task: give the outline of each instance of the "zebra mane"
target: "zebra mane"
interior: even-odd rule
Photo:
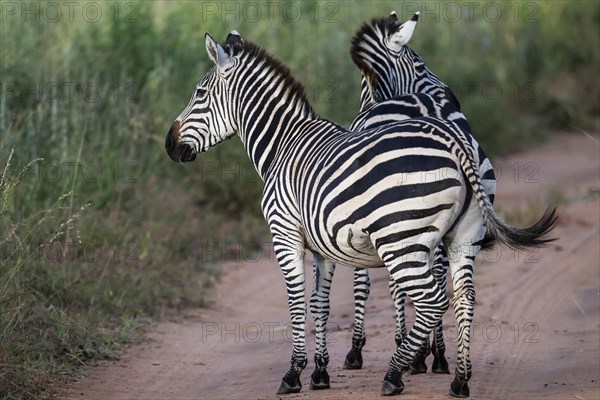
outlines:
[[[288,91],[288,95],[297,100],[305,112],[312,116],[317,116],[309,101],[303,84],[295,78],[288,67],[281,61],[256,44],[249,41],[231,43],[229,36],[226,43],[221,47],[232,56],[238,56],[249,59],[255,59],[262,63],[263,67],[269,68],[276,72],[283,80],[284,84]]]
[[[386,36],[391,32],[393,32],[399,28],[401,24],[397,19],[388,17],[377,17],[363,24],[352,38],[350,51],[352,60],[363,74],[371,83],[375,88],[378,77],[369,63],[366,62],[361,52],[363,46],[373,47],[374,42],[386,51],[383,41]]]

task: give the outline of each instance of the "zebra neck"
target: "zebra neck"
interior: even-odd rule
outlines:
[[[314,146],[330,137],[334,137],[342,132],[342,128],[331,122],[314,116],[310,117],[295,113],[285,106],[282,110],[264,113],[264,117],[244,122],[241,134],[242,140],[249,157],[263,180],[272,175],[274,170],[282,166],[282,159],[296,152],[302,148]]]
[[[239,134],[250,158],[261,177],[265,180],[273,170],[282,166],[282,158],[285,153],[292,154],[300,148],[295,146],[310,145],[320,133],[324,137],[336,136],[341,129],[335,129],[336,125],[317,116],[311,107],[301,83],[294,78],[290,70],[282,63],[251,42],[246,43],[235,74],[230,80],[237,83],[232,87],[233,109]],[[334,129],[318,129],[321,127],[326,127]]]
[[[277,161],[278,155],[293,142],[297,141],[308,130],[303,128],[307,125],[320,120],[313,110],[300,89],[290,88],[290,82],[276,69],[268,69],[261,71],[254,71],[255,76],[251,83],[241,89],[238,106],[239,134],[250,158],[260,176],[264,179]]]

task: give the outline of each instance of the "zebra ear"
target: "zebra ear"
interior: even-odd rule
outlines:
[[[400,25],[398,29],[386,38],[386,44],[389,49],[395,52],[399,52],[402,47],[408,43],[412,36],[416,26],[418,20],[419,12],[417,11],[410,20]]]
[[[208,32],[205,35],[205,43],[208,55],[211,60],[218,66],[222,66],[229,61],[230,57],[223,49],[218,43],[217,44]]]
[[[229,33],[225,42],[226,47],[229,49],[229,55],[234,56],[238,54],[239,52],[243,50],[244,46],[244,42],[241,36],[237,31],[234,30]]]

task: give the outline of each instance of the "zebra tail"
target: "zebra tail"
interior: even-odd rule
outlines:
[[[457,153],[462,157],[463,171],[470,182],[483,215],[486,225],[486,237],[481,243],[483,247],[489,247],[496,241],[500,242],[515,250],[523,250],[533,247],[543,247],[557,238],[548,238],[547,235],[555,226],[557,221],[556,207],[547,208],[543,215],[538,221],[528,228],[519,228],[512,226],[501,219],[501,217],[496,213],[490,200],[481,183],[478,169],[472,155],[467,151],[459,147]]]
[[[529,227],[525,228],[518,228],[510,225],[503,221],[495,212],[493,208],[484,211],[484,217],[486,221],[487,232],[489,236],[515,250],[523,250],[533,247],[543,247],[557,238],[548,238],[547,235],[555,226],[557,219],[556,212],[556,208],[549,207],[538,221]]]

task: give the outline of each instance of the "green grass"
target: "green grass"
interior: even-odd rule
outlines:
[[[548,192],[545,197],[546,204],[553,206],[557,206],[568,203],[569,201],[568,197],[563,186],[553,186]]]
[[[225,15],[222,10],[241,7],[242,2],[216,3],[221,9],[212,15],[204,6],[193,2],[128,2],[82,2],[71,22],[65,9],[61,21],[36,20],[30,15],[4,13],[0,23],[0,346],[0,397],[21,398],[49,396],[50,383],[58,376],[76,374],[82,366],[112,355],[121,345],[138,340],[149,324],[186,307],[202,306],[210,302],[208,289],[217,279],[221,253],[209,247],[266,242],[268,236],[257,202],[263,187],[237,139],[206,153],[191,165],[175,165],[166,156],[162,143],[170,124],[187,103],[196,83],[210,66],[202,41],[205,30],[221,41],[231,28],[280,57],[304,84],[318,114],[348,125],[358,109],[359,75],[348,54],[351,35],[368,17],[385,15],[394,8],[406,19],[398,2],[282,2],[271,23],[266,12],[257,20],[243,13]],[[473,21],[452,22],[423,15],[411,44],[437,75],[454,88],[478,140],[489,154],[500,154],[540,142],[549,129],[574,126],[594,132],[598,131],[600,43],[597,33],[600,10],[598,2],[582,2],[573,8],[570,2],[552,1],[535,3],[535,22],[525,24],[524,3],[497,3],[522,7],[519,18],[507,16],[492,23],[483,18],[479,7]],[[85,4],[99,4],[103,13],[98,23],[91,23],[81,16]],[[302,18],[286,18],[281,9],[289,4],[301,8]],[[501,88],[502,96],[493,99],[482,89],[492,86]],[[559,192],[549,196],[560,203]]]

